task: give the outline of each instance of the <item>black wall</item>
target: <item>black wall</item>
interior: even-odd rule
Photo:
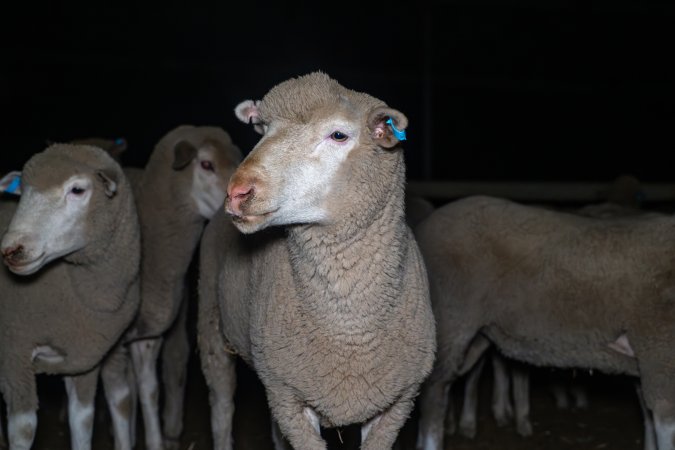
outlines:
[[[453,180],[608,180],[621,173],[633,173],[644,181],[675,181],[669,155],[675,150],[675,79],[673,43],[675,39],[675,1],[458,0],[454,1],[382,2],[317,2],[288,5],[283,2],[213,2],[57,3],[25,3],[2,14],[2,60],[0,64],[0,106],[3,110],[2,171],[19,168],[32,153],[42,150],[46,139],[58,141],[91,136],[125,137],[129,143],[126,163],[142,166],[156,141],[168,130],[181,123],[223,125],[246,152],[255,144],[258,135],[235,119],[232,110],[241,99],[259,98],[273,85],[287,78],[322,69],[348,87],[368,92],[406,113],[411,121],[406,149],[410,178]]]

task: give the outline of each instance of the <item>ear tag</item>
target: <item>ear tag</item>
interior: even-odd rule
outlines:
[[[401,130],[397,129],[393,122],[393,121],[390,117],[386,122],[386,124],[390,125],[395,137],[400,141],[402,141],[406,140],[406,134],[405,130]]]
[[[16,192],[19,190],[21,181],[21,177],[17,175],[7,187],[5,191],[5,192],[16,195],[20,195],[20,194]]]
[[[123,145],[125,142],[124,138],[117,138],[114,142],[114,144],[120,146],[118,145]]]

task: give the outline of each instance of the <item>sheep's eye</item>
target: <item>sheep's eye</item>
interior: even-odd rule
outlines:
[[[75,186],[71,188],[70,193],[71,193],[78,196],[83,194],[85,191],[85,189],[77,186]]]
[[[212,162],[207,160],[204,160],[200,162],[202,169],[206,170],[207,171],[214,171],[214,167]]]
[[[332,140],[339,142],[343,142],[347,140],[348,138],[349,137],[345,134],[339,131],[334,131],[330,136]]]

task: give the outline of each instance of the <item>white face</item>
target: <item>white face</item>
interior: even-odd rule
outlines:
[[[242,164],[243,173],[248,172],[252,179],[261,181],[256,185],[254,198],[243,206],[242,214],[234,219],[235,224],[242,232],[251,233],[267,226],[304,223],[321,223],[330,220],[328,200],[334,193],[336,175],[351,152],[358,146],[360,126],[344,117],[337,115],[304,125],[291,125],[273,122],[264,126],[265,134],[251,154],[255,155],[251,162]],[[246,175],[239,179],[248,179]]]
[[[31,186],[24,184],[22,193],[17,210],[2,240],[2,252],[5,257],[5,262],[12,272],[22,275],[28,275],[37,271],[47,263],[84,247],[86,243],[85,232],[85,219],[92,194],[93,187],[91,178],[81,175],[77,175],[70,178],[60,185],[45,191],[38,191]]]
[[[199,149],[192,168],[193,172],[191,191],[191,196],[200,215],[206,219],[211,219],[217,210],[222,207],[226,196],[226,191],[227,183],[231,174],[231,170],[226,167],[217,167],[214,148],[209,147]]]

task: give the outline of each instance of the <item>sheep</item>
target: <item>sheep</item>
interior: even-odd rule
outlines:
[[[156,145],[144,169],[124,169],[133,184],[141,226],[142,243],[141,278],[141,306],[137,319],[127,335],[137,379],[139,396],[143,413],[146,447],[152,449],[177,447],[182,428],[183,401],[189,349],[184,316],[176,324],[176,318],[184,302],[186,275],[205,223],[223,203],[228,180],[243,156],[226,131],[219,127],[182,125],[168,132]],[[163,372],[165,391],[163,436],[159,418],[157,360],[161,348],[164,357]],[[169,330],[164,346],[162,337]],[[187,309],[182,307],[182,314],[187,314]]]
[[[118,370],[115,346],[134,318],[139,305],[140,227],[130,186],[118,164],[101,149],[84,145],[54,144],[31,158],[25,165],[22,173],[13,172],[1,180],[2,191],[10,190],[22,194],[17,206],[3,201],[0,216],[0,230],[6,230],[0,244],[4,262],[12,273],[4,269],[0,278],[2,297],[0,308],[0,390],[7,406],[9,446],[11,450],[31,448],[37,424],[37,399],[35,373],[63,374],[68,395],[72,449],[90,449],[94,399],[99,371],[112,372]],[[106,387],[106,393],[116,394],[109,399],[116,410],[113,417],[124,419],[126,402],[123,383]],[[128,424],[116,422],[116,448],[130,448],[129,435],[123,432]]]
[[[494,350],[491,354],[493,373],[493,399],[492,404],[493,414],[499,426],[506,425],[509,417],[515,416],[517,433],[525,437],[532,435],[533,430],[529,417],[529,374],[525,365],[505,360]],[[625,216],[645,213],[640,208],[645,197],[641,184],[635,176],[623,174],[615,178],[607,189],[605,202],[590,204],[573,211],[577,214],[599,218]],[[470,371],[466,378],[464,400],[459,425],[460,434],[473,439],[476,433],[477,394],[478,382],[483,366],[482,361]],[[576,408],[586,408],[588,404],[588,397],[583,387],[577,384],[570,385],[559,372],[551,375],[550,388],[559,409],[567,409],[570,396]],[[514,404],[512,409],[510,398],[510,384],[513,384]],[[450,426],[454,426],[454,420],[450,419]],[[452,416],[452,408],[449,414]]]
[[[645,403],[654,418],[657,445],[660,450],[675,448],[675,393],[671,349],[675,337],[672,271],[675,254],[670,234],[675,218],[655,213],[602,219],[526,206],[500,199],[476,196],[454,202],[437,209],[417,229],[417,236],[429,273],[432,303],[437,320],[439,352],[435,367],[420,395],[419,448],[430,449],[441,448],[444,416],[447,400],[446,392],[456,377],[470,367],[491,341],[508,357],[540,366],[580,368],[632,375],[640,378]]]
[[[201,243],[198,324],[198,340],[203,371],[210,389],[214,443],[216,449],[231,449],[234,378],[234,352],[255,369],[265,387],[274,422],[295,449],[323,449],[327,445],[320,435],[320,426],[332,427],[361,423],[362,449],[390,448],[412,408],[419,386],[431,369],[435,351],[434,321],[429,302],[426,272],[415,241],[404,217],[405,166],[400,141],[408,119],[400,112],[364,93],[348,90],[322,72],[315,72],[279,83],[259,101],[246,100],[236,107],[235,115],[264,135],[229,181],[225,212],[220,210],[208,224]]]

